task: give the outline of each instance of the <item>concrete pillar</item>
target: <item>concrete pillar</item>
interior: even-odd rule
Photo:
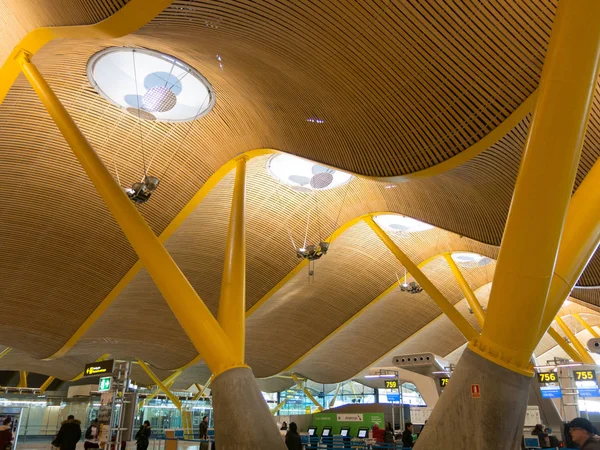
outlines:
[[[495,364],[471,351],[466,349],[458,363],[450,382],[442,394],[415,447],[416,450],[465,450],[507,450],[520,449],[520,443],[528,401],[528,396],[532,378],[518,374]],[[479,398],[473,398],[472,385],[478,385]]]
[[[254,450],[258,449],[285,450],[286,446],[274,421],[251,370],[247,368],[237,368],[226,371],[215,378],[211,385],[214,414],[214,423],[216,446],[217,450]]]

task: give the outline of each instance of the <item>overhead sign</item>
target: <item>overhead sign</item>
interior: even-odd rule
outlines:
[[[600,393],[596,376],[595,370],[574,370],[573,375],[575,382],[576,386],[578,390],[579,397],[600,397]]]
[[[363,422],[363,414],[338,414],[337,417],[337,421],[340,422]]]
[[[481,398],[481,392],[480,387],[478,384],[474,384],[471,386],[471,390],[472,398]]]
[[[99,380],[98,392],[107,392],[111,390],[112,386],[112,377],[101,377]]]
[[[561,398],[562,396],[560,385],[558,379],[556,372],[538,372],[538,380],[540,384],[540,387],[542,398]]]
[[[439,379],[440,387],[444,388],[445,387],[446,387],[449,381],[449,377],[443,377]]]
[[[84,370],[84,377],[113,374],[114,366],[114,360],[108,360],[104,361],[100,361],[86,364]]]
[[[398,381],[396,380],[386,380],[385,383],[385,388],[388,389],[397,389],[398,387]]]
[[[386,394],[387,401],[390,402],[399,402],[400,400],[400,395],[399,393],[396,393],[392,394]]]

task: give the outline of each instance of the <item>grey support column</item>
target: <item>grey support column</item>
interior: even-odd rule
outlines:
[[[285,450],[286,446],[259,388],[252,371],[247,368],[237,368],[225,372],[216,377],[211,385],[213,401],[216,448],[220,450]]]
[[[415,450],[507,450],[520,449],[520,443],[528,401],[528,396],[532,378],[518,374],[496,364],[466,349],[424,429],[415,446]]]

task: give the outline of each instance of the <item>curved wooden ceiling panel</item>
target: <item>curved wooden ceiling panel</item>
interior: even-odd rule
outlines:
[[[424,291],[419,294],[402,293],[399,289],[395,290],[318,348],[291,370],[317,381],[339,382],[350,378],[382,357],[402,343],[408,345],[409,342],[417,340],[423,343],[415,334],[420,334],[424,328],[437,330],[438,323],[442,325],[446,317],[434,320],[442,314],[439,308]],[[459,302],[464,297],[444,258],[438,258],[421,269],[453,304]],[[486,266],[469,269],[461,268],[469,284],[476,289],[492,281],[494,262]],[[446,326],[425,347],[437,350],[436,340],[445,342],[446,348],[453,347],[451,351],[464,343],[464,338],[451,322],[452,331]],[[469,319],[473,319],[465,306],[461,310]],[[431,322],[435,320],[436,325],[432,327]],[[445,331],[449,332],[444,336]]]

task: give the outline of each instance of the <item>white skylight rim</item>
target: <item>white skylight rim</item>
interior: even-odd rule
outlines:
[[[459,265],[472,266],[483,266],[488,264],[492,262],[492,259],[482,255],[476,253],[470,252],[454,252],[451,256],[454,261]]]
[[[267,170],[271,176],[279,182],[299,192],[307,192],[333,189],[343,186],[349,182],[354,178],[351,174],[330,168],[311,161],[296,156],[285,154],[279,154],[271,156],[267,163]]]
[[[137,117],[138,105],[141,119],[168,122],[185,122],[195,120],[202,117],[212,110],[216,102],[214,90],[206,78],[197,70],[175,57],[151,49],[120,47],[109,47],[93,55],[88,62],[87,73],[89,81],[99,94],[114,105],[129,112]]]
[[[383,229],[389,232],[396,233],[415,233],[429,230],[435,227],[434,226],[409,217],[393,214],[386,214],[384,215],[379,215],[374,217],[374,221]]]

